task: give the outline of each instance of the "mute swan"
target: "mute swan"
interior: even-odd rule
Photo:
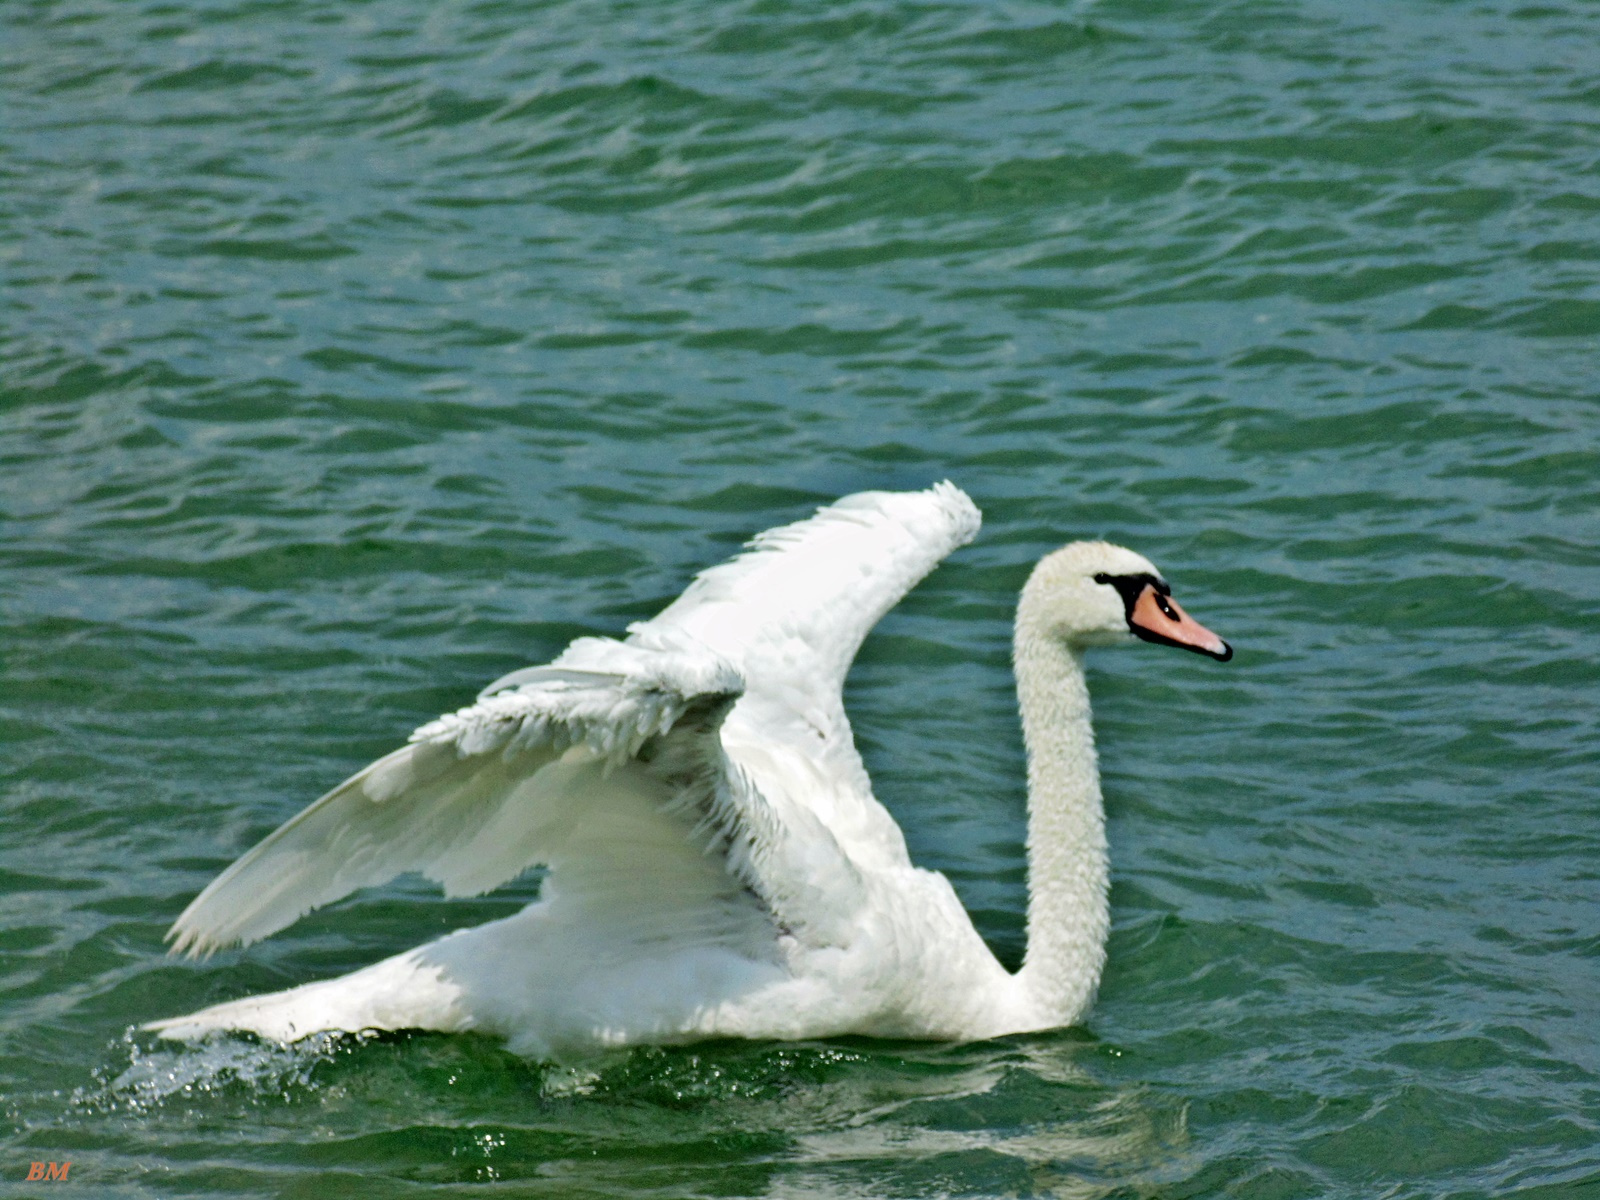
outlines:
[[[977,533],[981,515],[966,494],[946,482],[923,492],[853,494],[803,521],[760,534],[740,556],[704,572],[655,619],[630,626],[626,640],[581,637],[550,665],[517,670],[487,687],[473,705],[420,727],[406,746],[368,766],[282,826],[224,872],[183,911],[167,937],[191,956],[265,937],[319,906],[407,871],[421,871],[454,897],[486,892],[537,863],[550,866],[539,900],[513,916],[445,937],[340,978],[225,1003],[146,1027],[179,1039],[236,1029],[287,1042],[319,1031],[415,1028],[500,1034],[516,1052],[549,1057],[600,1046],[732,1036],[786,1039],[848,1034],[964,1040],[1070,1025],[1086,1015],[1100,976],[1109,921],[1107,846],[1082,654],[1086,647],[1143,639],[1228,660],[1230,647],[1181,611],[1152,563],[1129,550],[1096,541],[1070,544],[1040,561],[1020,595],[1013,654],[1027,755],[1029,891],[1026,962],[1012,975],[989,952],[944,875],[913,866],[899,827],[873,796],[841,702],[843,679],[865,634],[924,574]]]

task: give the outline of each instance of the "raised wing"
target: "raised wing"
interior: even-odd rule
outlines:
[[[595,872],[611,871],[616,889],[643,884],[674,893],[653,900],[676,909],[728,907],[742,896],[764,901],[757,859],[785,835],[758,794],[723,755],[717,731],[743,685],[735,672],[712,656],[655,653],[605,639],[580,639],[554,665],[518,673],[517,683],[417,730],[410,744],[370,765],[311,805],[228,868],[181,915],[168,935],[176,950],[205,955],[230,943],[254,941],[361,887],[378,885],[406,871],[419,871],[455,895],[481,894],[539,862],[578,886],[607,887]]]
[[[945,482],[921,493],[864,493],[847,497],[806,520],[759,535],[743,555],[704,572],[656,619],[631,627],[628,642],[581,638],[551,665],[519,670],[489,686],[475,704],[420,728],[407,746],[372,764],[310,806],[229,867],[182,913],[168,935],[176,950],[199,954],[265,937],[313,909],[408,871],[419,871],[454,895],[480,894],[543,862],[561,893],[615,928],[721,936],[735,926],[748,931],[752,904],[771,928],[820,945],[844,936],[863,890],[858,868],[886,861],[909,864],[899,829],[873,798],[843,711],[841,687],[857,648],[876,621],[947,554],[976,535],[979,512],[960,490]]]
[[[978,509],[962,490],[945,481],[919,493],[864,492],[845,497],[806,520],[764,532],[753,539],[743,555],[700,573],[682,595],[653,619],[630,627],[632,643],[667,648],[682,645],[685,637],[734,665],[747,680],[747,692],[775,691],[798,686],[815,695],[838,695],[854,656],[871,627],[946,556],[975,537],[982,520]]]
[[[741,556],[701,573],[676,601],[651,621],[631,626],[629,644],[666,650],[684,646],[704,647],[732,664],[748,682],[744,693],[721,731],[724,744],[787,824],[815,821],[863,869],[911,866],[902,830],[873,795],[843,704],[842,685],[861,642],[879,619],[948,554],[974,537],[982,519],[973,502],[953,484],[942,483],[919,493],[868,492],[845,497],[806,520],[759,534]],[[775,860],[770,871],[775,885],[803,888],[810,864]]]

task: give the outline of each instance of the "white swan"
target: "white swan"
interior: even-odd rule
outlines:
[[[1107,543],[1075,542],[1041,560],[1021,593],[1013,655],[1028,759],[1030,893],[1025,964],[1013,975],[987,949],[944,876],[912,865],[900,829],[873,796],[841,702],[843,679],[865,634],[924,574],[978,531],[979,510],[948,482],[919,493],[865,493],[844,498],[807,520],[759,535],[743,555],[703,573],[655,619],[632,626],[626,639],[580,638],[550,665],[516,671],[486,688],[475,704],[417,729],[409,744],[359,772],[266,838],[206,888],[173,925],[174,950],[201,953],[263,937],[351,891],[419,870],[454,896],[483,893],[541,862],[550,868],[539,900],[512,917],[458,932],[341,978],[223,1004],[146,1027],[182,1039],[225,1028],[288,1041],[319,1031],[415,1028],[498,1033],[518,1052],[546,1057],[598,1046],[725,1036],[792,1038],[850,1034],[969,1040],[1072,1024],[1085,1016],[1100,976],[1108,927],[1106,840],[1082,650],[1138,637],[1227,659],[1232,651],[1173,604],[1166,584],[1146,558]]]

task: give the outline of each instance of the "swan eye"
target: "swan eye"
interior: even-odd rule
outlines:
[[[1159,609],[1164,616],[1175,621],[1179,619],[1165,595],[1157,592],[1155,597],[1155,601]]]

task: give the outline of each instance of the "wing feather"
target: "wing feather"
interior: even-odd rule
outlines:
[[[566,652],[561,670],[497,693],[417,729],[410,744],[376,761],[313,803],[229,867],[187,907],[167,934],[177,953],[208,954],[225,945],[255,941],[352,892],[415,870],[443,885],[448,895],[479,895],[548,857],[553,823],[574,818],[560,803],[602,786],[605,778],[692,710],[715,718],[696,723],[695,736],[710,743],[701,757],[721,760],[716,728],[742,687],[737,675],[720,662],[647,652],[603,639],[583,639]]]
[[[921,492],[865,492],[847,496],[805,520],[763,532],[751,540],[743,554],[700,573],[680,597],[650,621],[630,626],[631,642],[671,649],[686,637],[733,664],[748,680],[749,690],[836,697],[862,641],[882,616],[951,552],[974,539],[982,522],[979,510],[962,490],[945,481]]]

